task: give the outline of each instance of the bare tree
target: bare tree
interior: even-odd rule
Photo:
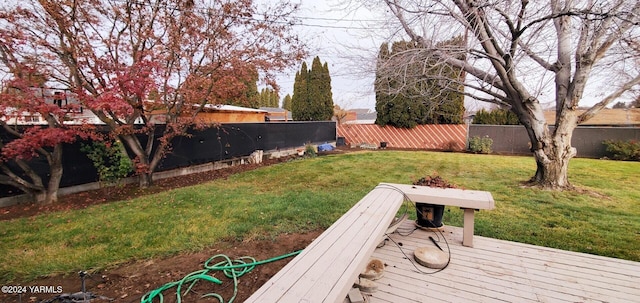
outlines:
[[[634,44],[624,41],[638,41],[640,18],[640,2],[624,0],[608,1],[566,1],[550,0],[544,4],[540,2],[501,0],[489,1],[467,0],[382,0],[405,34],[421,47],[404,52],[401,59],[393,62],[436,62],[461,68],[466,74],[465,93],[473,98],[508,108],[516,114],[527,131],[538,168],[530,182],[546,188],[563,189],[571,187],[568,177],[568,163],[577,153],[571,145],[572,134],[577,125],[589,119],[624,94],[640,84],[637,53],[630,50]],[[595,80],[606,81],[606,91],[584,112],[577,111],[586,89],[597,84]],[[462,50],[467,58],[460,61],[459,49],[454,50],[438,47],[437,40],[442,41],[461,34],[466,36],[466,45]],[[544,101],[555,103],[556,119],[550,123],[544,119]],[[406,71],[401,64],[387,65],[386,75]],[[417,75],[403,74],[402,81],[411,81],[430,76],[425,73]],[[556,128],[550,129],[548,124],[554,124]]]

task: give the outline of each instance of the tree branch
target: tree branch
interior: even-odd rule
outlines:
[[[629,90],[634,86],[640,84],[640,74],[633,79],[627,82],[622,86],[599,102],[578,116],[577,123],[579,124],[584,122],[590,119],[596,115],[600,111],[619,97],[624,93]]]

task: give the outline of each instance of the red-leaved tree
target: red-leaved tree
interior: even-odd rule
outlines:
[[[45,70],[51,75],[50,81],[64,86],[77,95],[81,104],[95,114],[126,146],[133,155],[140,175],[140,186],[152,185],[152,175],[165,155],[170,152],[172,138],[185,135],[189,128],[198,126],[197,113],[207,104],[216,104],[244,98],[247,84],[255,80],[257,75],[268,84],[272,83],[274,74],[300,60],[304,54],[304,46],[291,30],[296,5],[280,3],[259,7],[251,0],[217,0],[204,2],[189,0],[80,0],[73,1],[29,0],[14,4],[5,4],[4,13],[0,13],[0,36],[17,59],[37,57],[38,68]]]
[[[72,143],[79,139],[86,139],[93,136],[93,126],[67,120],[68,114],[75,109],[73,104],[62,107],[52,101],[57,99],[45,98],[47,90],[42,87],[42,75],[35,77],[36,73],[24,66],[5,61],[17,77],[4,82],[0,95],[0,125],[9,136],[5,142],[0,138],[0,184],[10,185],[32,195],[37,203],[53,203],[57,201],[59,186],[63,175],[62,156],[63,144]],[[46,180],[32,166],[34,158],[43,158],[49,166],[49,173]],[[65,97],[59,94],[58,98]]]

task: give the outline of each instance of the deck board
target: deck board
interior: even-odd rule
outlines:
[[[427,302],[431,301],[444,302],[640,302],[640,262],[636,262],[500,240],[477,236],[473,248],[462,246],[458,240],[462,232],[461,228],[446,226],[444,233],[451,251],[451,262],[447,268],[440,272],[417,265],[418,268],[431,274],[420,274],[402,253],[401,248],[412,261],[414,248],[433,245],[428,236],[437,238],[441,235],[417,229],[409,236],[394,234],[390,236],[396,243],[402,243],[400,247],[388,240],[385,246],[374,251],[373,257],[381,259],[387,264],[384,277],[377,281],[379,290],[371,295],[369,302]],[[414,229],[413,221],[407,221],[397,230],[404,234]],[[447,251],[447,245],[441,240],[440,245]]]

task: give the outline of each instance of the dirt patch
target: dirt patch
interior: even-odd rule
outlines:
[[[452,184],[445,180],[441,177],[436,175],[432,176],[429,176],[423,177],[413,182],[413,185],[426,186],[440,188],[457,188],[459,187],[453,184]]]
[[[310,233],[298,234],[285,234],[272,241],[228,242],[221,243],[215,247],[195,253],[186,253],[167,258],[143,260],[128,263],[114,268],[91,273],[85,280],[86,291],[101,296],[114,299],[112,302],[140,302],[143,295],[150,291],[157,289],[168,283],[178,281],[190,273],[204,269],[204,263],[210,258],[219,254],[224,254],[234,259],[249,255],[259,261],[265,260],[302,249],[319,235],[322,231],[315,231]],[[239,283],[237,296],[235,302],[243,302],[287,263],[291,258],[273,262],[258,266],[238,279]],[[233,280],[226,277],[221,272],[209,273],[224,283],[220,285],[204,282],[198,282],[194,288],[186,295],[182,296],[182,302],[219,302],[213,297],[200,298],[205,294],[214,292],[222,296],[226,303],[233,295],[234,289]],[[28,286],[52,286],[55,291],[59,285],[64,293],[75,293],[81,291],[81,281],[77,272],[69,274],[38,279],[29,283],[19,285]],[[9,303],[30,302],[76,302],[74,301],[50,301],[60,294],[42,294],[28,292],[21,297],[14,294],[0,294],[0,301]],[[169,303],[176,302],[176,291],[174,287],[164,292],[164,302]],[[96,298],[89,302],[111,302],[105,299]]]

